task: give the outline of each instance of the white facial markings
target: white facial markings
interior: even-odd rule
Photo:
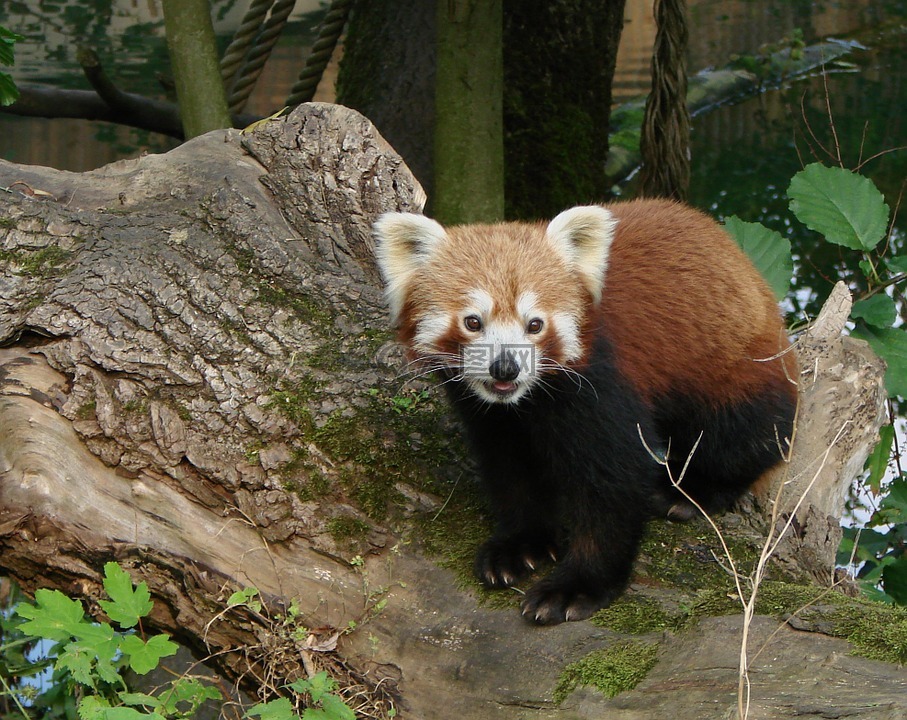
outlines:
[[[470,304],[463,316],[476,315],[483,321],[483,324],[487,323],[494,308],[494,300],[490,293],[480,288],[476,288],[466,293]]]
[[[528,291],[521,294],[517,301],[517,312],[519,316],[525,324],[531,319],[538,316],[538,295],[532,291]]]
[[[450,316],[444,313],[431,313],[420,318],[417,324],[413,340],[414,349],[428,353],[434,352],[437,342],[446,335],[450,327]]]
[[[552,317],[556,326],[557,334],[561,341],[563,349],[564,359],[565,362],[571,362],[579,359],[582,354],[582,343],[580,337],[580,332],[579,325],[576,319],[572,314],[563,312],[555,312]]]

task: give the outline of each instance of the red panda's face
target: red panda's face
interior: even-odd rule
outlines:
[[[476,396],[490,403],[516,403],[552,373],[569,370],[569,365],[581,359],[586,350],[582,332],[589,305],[600,298],[614,221],[606,209],[585,206],[561,213],[549,226],[517,223],[446,228],[421,215],[386,214],[376,223],[377,255],[393,317],[412,358],[428,369],[451,371],[457,380],[467,383]]]

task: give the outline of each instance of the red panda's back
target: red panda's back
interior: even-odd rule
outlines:
[[[622,372],[648,400],[663,394],[693,395],[716,402],[733,401],[772,386],[785,393],[795,393],[796,367],[792,352],[770,361],[789,345],[774,294],[742,251],[715,221],[690,207],[663,200],[641,200],[611,205],[609,209],[619,220],[611,251],[600,310],[594,321],[612,340]]]

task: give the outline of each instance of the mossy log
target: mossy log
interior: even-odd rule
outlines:
[[[206,134],[162,156],[148,156],[80,174],[0,162],[0,549],[0,568],[28,590],[51,586],[83,600],[96,615],[104,562],[116,559],[156,596],[152,623],[205,656],[230,680],[249,682],[266,670],[278,679],[326,666],[347,688],[366,689],[372,716],[386,716],[392,704],[404,718],[655,717],[636,707],[665,705],[675,717],[720,718],[736,705],[736,670],[727,649],[739,641],[738,620],[700,618],[737,613],[727,573],[711,553],[718,545],[706,523],[654,523],[628,597],[596,620],[538,630],[523,623],[514,608],[516,593],[481,594],[468,578],[471,553],[486,530],[468,462],[437,389],[399,379],[403,359],[390,337],[373,257],[369,225],[384,210],[419,211],[424,197],[404,164],[361,115],[338,106],[311,103],[246,135],[230,130]],[[865,607],[834,591],[834,607],[853,602],[849,623],[801,613],[790,623],[839,638],[782,628],[752,665],[753,703],[765,716],[846,707],[852,717],[886,717],[878,707],[904,712],[905,697],[896,666],[847,655],[869,631],[857,622]],[[805,340],[822,358],[804,368],[821,374],[803,386],[805,399],[819,387],[830,418],[851,418],[858,406],[867,411],[846,426],[854,441],[828,463],[831,488],[850,482],[877,429],[882,367],[861,345],[835,337]],[[659,662],[638,688],[612,698],[557,681],[566,667],[633,634],[658,645]],[[788,554],[757,620],[760,638],[808,597],[820,596],[831,574],[797,558],[826,557],[832,538],[802,532],[799,551]],[[751,560],[765,517],[756,510],[727,515],[721,523],[742,568]],[[897,649],[907,621],[895,613],[871,626],[885,629],[880,657],[904,660]],[[313,640],[303,645],[287,631],[282,614],[294,599]],[[231,592],[251,585],[262,591],[264,609],[225,608]],[[823,448],[825,419],[797,436]],[[813,508],[827,530],[826,503]]]

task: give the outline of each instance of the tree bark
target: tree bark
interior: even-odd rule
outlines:
[[[80,174],[0,163],[0,321],[0,566],[28,590],[53,586],[81,599],[96,613],[104,562],[114,558],[152,589],[156,602],[151,624],[179,638],[230,678],[253,688],[262,676],[291,679],[313,662],[341,678],[350,698],[363,687],[376,717],[397,706],[401,717],[650,717],[644,707],[667,706],[676,718],[720,718],[735,706],[736,669],[725,656],[739,637],[735,619],[687,618],[697,631],[648,630],[643,639],[660,644],[661,661],[639,688],[611,699],[585,688],[568,696],[559,710],[552,694],[565,665],[627,637],[624,629],[582,622],[542,630],[525,625],[515,608],[515,593],[482,594],[467,580],[472,552],[486,530],[462,447],[440,396],[423,380],[400,381],[401,354],[390,338],[372,252],[370,224],[382,211],[419,211],[425,197],[400,158],[361,115],[341,107],[311,103],[246,135],[231,130],[209,133],[161,156],[148,156]],[[905,703],[897,667],[848,655],[848,641],[786,629],[769,638],[778,621],[760,616],[753,632],[771,644],[751,665],[755,704],[765,718],[847,707],[852,717],[879,718],[879,707],[902,713]],[[726,583],[725,571],[712,558],[708,526],[654,523],[625,605],[649,602],[675,614]],[[835,460],[832,485],[849,482],[862,457],[880,397],[882,367],[867,353],[855,364],[827,338],[809,341],[823,359],[808,369],[838,368],[803,385],[839,419],[864,406],[867,426],[852,429],[863,439]],[[318,651],[298,644],[283,628],[282,609],[296,598]],[[255,585],[266,600],[262,612],[224,606],[231,592]],[[739,512],[722,519],[724,530],[744,542],[759,535]],[[817,575],[791,554],[779,573]],[[803,532],[799,551],[833,541]],[[700,566],[710,573],[705,581],[689,577]],[[824,693],[812,693],[817,676]]]

